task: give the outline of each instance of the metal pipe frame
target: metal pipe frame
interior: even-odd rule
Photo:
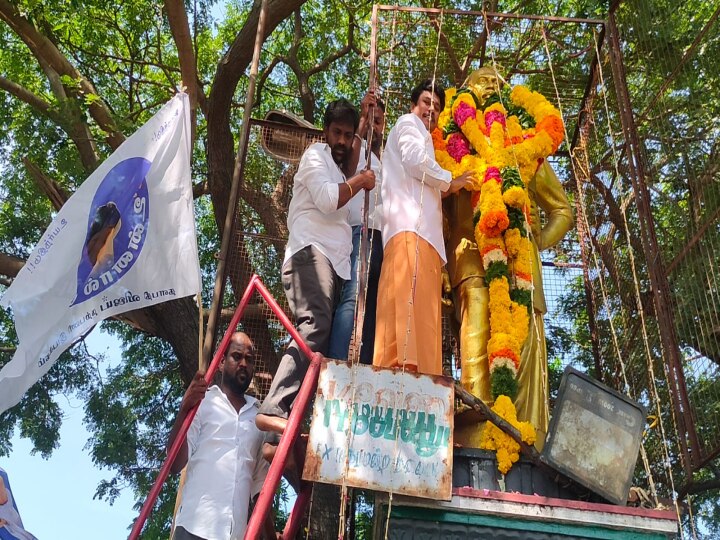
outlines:
[[[205,383],[210,383],[228,347],[233,334],[253,295],[257,291],[268,304],[271,309],[296,342],[302,353],[312,359],[289,418],[287,427],[281,439],[276,453],[277,457],[272,463],[246,531],[245,538],[253,540],[260,537],[263,522],[272,505],[273,498],[279,484],[288,454],[297,439],[306,408],[315,389],[323,356],[312,352],[292,324],[290,320],[257,275],[253,275],[251,278],[221,343],[205,375]],[[175,460],[199,406],[199,403],[186,417],[176,438],[168,451],[168,455],[130,533],[129,540],[137,540]],[[312,491],[312,484],[307,483],[300,493],[285,531],[291,533],[298,528]]]
[[[456,10],[450,9],[409,7],[386,5],[376,5],[377,11],[390,11],[441,14],[441,12],[447,15],[488,16],[488,18],[511,19],[524,19],[576,24],[581,23],[589,24],[604,25],[606,21],[600,19],[584,18],[578,18],[555,16],[527,15],[522,14]]]
[[[678,436],[684,458],[684,469],[689,476],[698,467],[702,454],[692,415],[677,337],[671,310],[672,302],[669,284],[657,241],[652,213],[650,196],[646,180],[649,176],[644,154],[639,139],[628,92],[620,39],[614,16],[611,12],[608,18],[608,31],[610,56],[613,79],[618,100],[620,117],[627,148],[629,176],[634,190],[639,220],[641,239],[648,269],[662,345],[664,350],[663,358],[666,365],[668,374],[667,381],[680,432]]]

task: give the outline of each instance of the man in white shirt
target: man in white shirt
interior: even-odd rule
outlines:
[[[347,100],[341,99],[328,104],[323,120],[325,143],[312,144],[304,153],[294,179],[293,194],[288,213],[289,236],[282,271],[282,280],[290,308],[294,314],[298,331],[312,351],[327,355],[333,315],[339,299],[343,282],[350,279],[350,258],[352,247],[351,228],[349,224],[347,203],[365,189],[372,190],[376,184],[373,171],[363,171],[348,179],[348,162],[352,149],[352,144],[359,122],[358,112]],[[283,433],[293,403],[310,363],[293,341],[287,349],[274,376],[269,392],[261,406],[256,421],[259,429]]]
[[[383,180],[381,189],[384,221],[383,231],[384,255],[379,287],[375,342],[373,364],[382,367],[403,367],[408,370],[437,375],[442,374],[441,355],[441,269],[446,261],[442,227],[441,197],[459,191],[472,175],[467,173],[455,179],[435,161],[431,133],[436,128],[438,115],[444,106],[444,90],[430,79],[416,86],[411,95],[411,112],[400,117],[388,136],[382,160]]]
[[[355,325],[355,314],[358,295],[365,295],[365,310],[359,355],[360,363],[371,364],[373,356],[378,285],[383,254],[382,237],[382,201],[380,193],[381,175],[380,152],[382,147],[385,118],[385,104],[371,91],[366,94],[361,103],[361,113],[358,131],[353,141],[353,163],[357,157],[357,172],[364,170],[367,165],[365,139],[368,133],[368,128],[372,128],[370,163],[376,178],[375,188],[369,192],[368,218],[366,238],[369,245],[369,258],[365,291],[358,290],[359,276],[359,256],[363,219],[364,195],[352,198],[348,205],[350,211],[349,220],[352,231],[351,278],[343,285],[341,298],[334,315],[328,353],[329,358],[347,360],[351,338]]]
[[[175,522],[174,540],[241,540],[245,534],[250,500],[260,491],[269,466],[261,454],[265,434],[256,428],[255,419],[259,402],[254,398],[245,394],[254,374],[255,348],[249,337],[240,331],[233,335],[227,351],[220,365],[220,386],[214,385],[208,389],[202,373],[198,372],[185,393],[176,420],[169,437],[168,448],[172,445],[184,420],[196,404],[200,405],[188,431],[186,440],[172,466],[171,471],[178,472],[187,465],[186,477]]]

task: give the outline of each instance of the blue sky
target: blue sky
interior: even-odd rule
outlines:
[[[125,490],[112,506],[108,502],[92,498],[100,480],[112,478],[112,471],[95,468],[85,447],[89,434],[82,423],[83,415],[82,403],[75,399],[66,400],[62,395],[57,397],[62,404],[65,416],[61,430],[60,446],[47,461],[38,454],[31,455],[32,446],[29,440],[21,438],[17,435],[12,439],[13,449],[9,457],[0,459],[0,464],[8,473],[17,504],[26,529],[40,540],[125,540],[129,533],[129,526],[136,515],[132,507],[134,502],[130,492]],[[110,336],[95,329],[87,340],[91,352],[105,353],[112,363],[120,360],[119,342]]]

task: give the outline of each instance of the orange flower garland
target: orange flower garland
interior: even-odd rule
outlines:
[[[497,405],[503,395],[508,397],[509,406],[503,400],[502,417],[516,421],[513,402],[518,390],[517,374],[520,366],[521,351],[529,331],[532,296],[532,248],[528,218],[530,208],[527,186],[542,160],[555,152],[564,139],[564,126],[558,110],[540,94],[522,86],[516,86],[511,90],[495,94],[486,100],[484,109],[477,106],[476,98],[469,89],[452,89],[444,110],[439,117],[439,128],[433,133],[437,161],[455,177],[472,170],[477,181],[465,188],[474,193],[472,199],[475,216],[475,234],[486,274],[485,278],[489,288],[490,336],[487,349],[493,399]],[[507,444],[498,441],[502,438],[495,433],[484,438],[487,448],[507,450]],[[528,431],[533,429],[529,424],[522,429]]]

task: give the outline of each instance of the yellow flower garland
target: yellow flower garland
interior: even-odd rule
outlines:
[[[531,301],[532,287],[532,246],[527,218],[530,206],[527,185],[534,175],[541,160],[554,153],[564,138],[564,127],[558,110],[542,95],[523,86],[515,86],[509,94],[510,105],[524,109],[535,122],[534,126],[523,129],[520,119],[514,115],[508,116],[508,108],[499,100],[484,109],[476,108],[474,98],[469,92],[450,89],[446,94],[446,106],[439,118],[439,128],[448,140],[454,135],[445,133],[454,119],[472,149],[471,153],[463,155],[464,147],[456,142],[448,151],[448,144],[436,148],[436,157],[439,163],[456,177],[468,171],[474,172],[475,180],[466,189],[480,194],[474,211],[479,214],[475,229],[476,239],[489,280],[490,337],[487,349],[491,380],[496,369],[504,370],[516,379],[523,345],[529,333],[530,315],[527,303]],[[504,475],[518,458],[519,445],[489,422],[483,433],[481,448],[497,451],[498,467]],[[528,422],[518,422],[511,396],[496,395],[493,409],[521,431],[525,442],[533,445],[535,438],[534,427]],[[505,171],[513,169],[520,175],[505,186]],[[512,211],[515,217],[511,224],[509,219]]]
[[[503,474],[507,473],[515,462],[519,460],[520,445],[492,423],[488,422],[481,436],[481,448],[496,451],[496,456],[499,471]],[[528,422],[519,422],[512,401],[506,396],[499,396],[491,409],[519,431],[524,442],[530,445],[534,444],[536,436],[533,426]]]

